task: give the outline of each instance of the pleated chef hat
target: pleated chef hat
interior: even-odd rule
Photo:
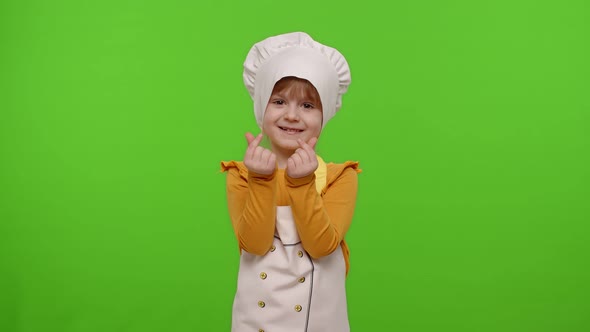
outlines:
[[[281,79],[288,76],[292,76],[308,80],[317,90],[321,99],[323,110],[323,127],[330,120],[341,107],[342,95],[346,92],[351,81],[349,66],[343,55],[335,49],[321,44],[313,40],[308,34],[301,32],[294,32],[271,37],[257,43],[251,48],[244,63],[243,80],[254,102],[254,110],[258,126],[262,128],[264,113],[269,99],[275,84]]]

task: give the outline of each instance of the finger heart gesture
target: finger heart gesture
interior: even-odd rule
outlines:
[[[248,144],[248,145],[244,159],[244,164],[248,169],[249,171],[261,174],[268,175],[273,173],[276,167],[276,155],[271,151],[260,146],[259,145],[263,137],[262,133],[255,137],[249,132],[245,134]]]
[[[297,140],[299,144],[300,148],[296,149],[294,153],[288,158],[287,163],[287,175],[293,178],[301,178],[309,175],[317,170],[318,164],[316,154],[314,149],[318,139],[313,136],[307,143],[300,139]]]

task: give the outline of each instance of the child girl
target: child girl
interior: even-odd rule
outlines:
[[[233,303],[232,332],[259,331],[344,332],[349,330],[345,289],[345,279],[349,265],[349,252],[344,238],[352,220],[356,198],[358,162],[346,162],[342,164],[324,163],[314,149],[323,128],[341,106],[341,98],[350,83],[350,74],[347,62],[337,50],[314,41],[308,34],[298,32],[271,37],[253,45],[244,64],[244,82],[254,101],[254,109],[257,122],[262,132],[256,136],[246,133],[247,146],[243,162],[222,162],[222,170],[227,172],[227,197],[230,216],[241,252],[237,291]],[[264,135],[270,140],[270,150],[259,145]]]

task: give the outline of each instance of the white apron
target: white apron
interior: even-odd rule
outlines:
[[[317,259],[311,258],[302,247],[289,206],[278,206],[277,211],[275,237],[270,251],[264,256],[253,255],[245,251],[241,253],[237,290],[233,305],[232,324],[232,332],[349,332],[345,287],[346,268],[341,245],[330,255]],[[325,176],[326,166],[318,156],[320,164],[316,173],[316,182],[319,193],[325,184]]]

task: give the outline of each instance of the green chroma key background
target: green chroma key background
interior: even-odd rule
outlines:
[[[338,48],[348,59],[354,80],[338,114],[327,126],[318,144],[318,152],[326,161],[360,160],[362,169],[356,215],[347,237],[351,250],[351,270],[347,282],[350,320],[352,331],[497,331],[590,331],[590,98],[590,7],[586,1],[296,1],[24,1],[9,0],[0,2],[0,332],[59,331],[229,331],[238,265],[238,249],[225,204],[225,175],[219,172],[220,160],[241,159],[246,147],[245,131],[257,132],[251,101],[242,82],[242,64],[251,45],[271,35],[304,30],[321,42]]]

